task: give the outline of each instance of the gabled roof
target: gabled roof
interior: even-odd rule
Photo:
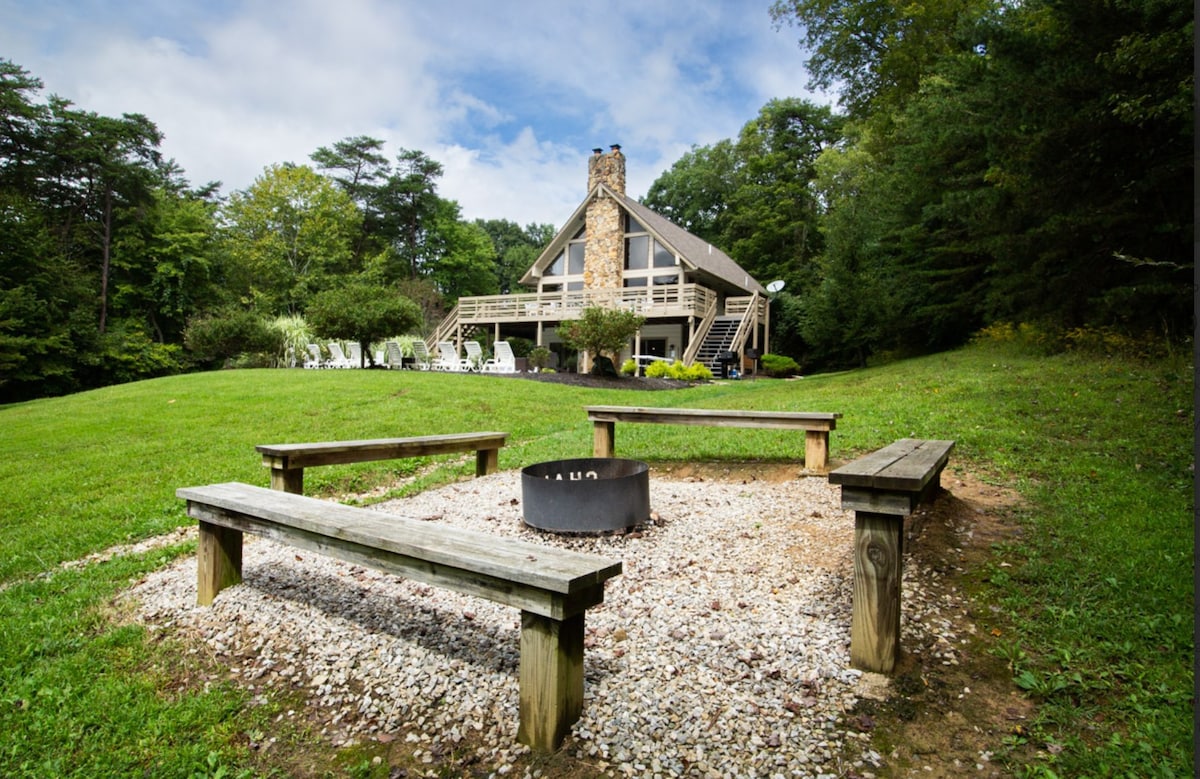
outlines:
[[[522,284],[535,284],[538,277],[534,272],[544,269],[565,247],[568,242],[584,227],[588,202],[597,197],[611,197],[638,220],[657,241],[681,259],[686,269],[708,277],[719,286],[729,286],[749,293],[754,292],[765,293],[765,288],[730,257],[718,248],[673,223],[641,204],[601,183],[596,186],[575,211],[522,278]]]

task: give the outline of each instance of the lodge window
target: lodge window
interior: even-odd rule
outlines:
[[[654,269],[671,268],[677,267],[675,255],[651,236],[643,225],[631,216],[627,216],[626,223],[624,287],[660,286],[678,284],[680,277],[678,273],[670,274],[654,273]]]
[[[543,277],[553,277],[553,282],[543,282],[540,286],[541,292],[555,292],[564,290],[578,290],[583,288],[582,277],[584,270],[586,228],[581,228],[569,242],[566,248],[558,254],[542,273]]]

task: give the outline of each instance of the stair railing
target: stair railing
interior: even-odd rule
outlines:
[[[456,304],[435,330],[433,336],[425,342],[428,348],[432,351],[436,350],[436,344],[441,341],[450,340],[451,334],[458,330],[459,322],[459,306]]]
[[[752,296],[750,302],[743,315],[730,347],[730,351],[741,354],[748,338],[758,323],[760,307],[760,296],[756,291]]]
[[[699,325],[682,357],[682,361],[685,366],[691,366],[695,359],[716,318],[717,312],[717,300],[715,296],[709,303],[704,316]]]

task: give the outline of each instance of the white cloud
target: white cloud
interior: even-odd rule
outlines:
[[[622,143],[629,158],[629,192],[636,197],[686,149],[734,136],[769,98],[803,94],[802,57],[792,30],[774,31],[764,10],[729,2],[681,9],[674,0],[633,0],[584,4],[529,0],[516,5],[482,2],[393,3],[388,0],[298,0],[285,6],[260,2],[194,7],[165,0],[127,0],[127,13],[113,13],[109,3],[0,0],[0,51],[81,108],[111,115],[140,111],[164,132],[163,154],[175,158],[195,185],[219,178],[227,191],[247,187],[268,164],[306,161],[315,149],[349,136],[366,135],[384,139],[389,156],[404,148],[422,150],[446,168],[439,192],[460,202],[466,217],[561,224],[585,195],[587,155],[592,146]]]

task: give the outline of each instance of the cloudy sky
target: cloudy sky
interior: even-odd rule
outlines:
[[[828,102],[809,93],[796,28],[775,30],[768,13],[769,0],[592,0],[82,0],[0,0],[0,58],[9,59],[44,82],[46,91],[103,115],[145,113],[165,135],[162,152],[179,163],[194,186],[219,179],[224,193],[247,187],[270,163],[307,163],[313,150],[351,136],[366,135],[383,140],[390,159],[402,148],[421,150],[445,166],[438,193],[459,202],[465,218],[495,218],[562,225],[584,196],[589,150],[619,142],[628,156],[628,192],[637,197],[688,148],[734,137],[770,98],[793,96]]]

